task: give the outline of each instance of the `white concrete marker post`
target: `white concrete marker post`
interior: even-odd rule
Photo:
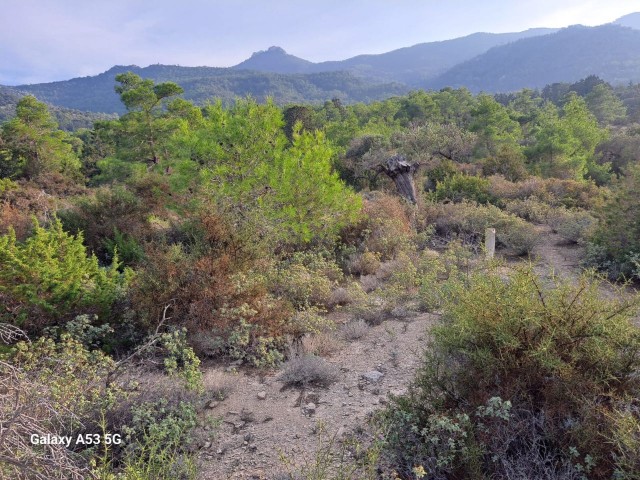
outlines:
[[[494,258],[495,250],[495,238],[496,232],[495,228],[485,228],[485,243],[486,259],[490,259]]]

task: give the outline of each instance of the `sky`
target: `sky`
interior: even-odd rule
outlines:
[[[536,27],[562,27],[578,24],[593,26],[610,22],[626,14],[640,11],[640,0],[296,0],[0,0],[0,9],[3,19],[0,29],[0,84],[11,85],[46,82],[98,74],[116,65],[137,65],[142,67],[157,63],[187,66],[232,66],[250,57],[252,53],[278,45],[289,53],[311,61],[340,60],[364,53],[381,53],[419,43],[450,39],[477,32],[514,32]]]

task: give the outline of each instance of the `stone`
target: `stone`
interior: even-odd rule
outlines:
[[[371,371],[366,373],[362,375],[362,378],[368,382],[373,384],[377,383],[384,377],[384,373],[381,372],[377,370],[373,370]]]
[[[266,392],[265,391],[261,391],[257,393],[257,398],[260,400],[266,400],[267,396]]]
[[[304,407],[305,412],[310,415],[316,412],[317,407],[315,403],[309,402]]]
[[[212,401],[208,402],[207,407],[209,409],[213,409],[217,407],[220,403],[219,401],[215,400],[210,400]]]
[[[212,448],[211,447],[212,443],[208,441],[204,443],[203,448],[206,449]]]

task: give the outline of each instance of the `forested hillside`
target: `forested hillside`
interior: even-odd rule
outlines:
[[[32,85],[23,85],[16,88],[34,95],[42,101],[68,108],[95,112],[124,113],[124,108],[113,90],[113,78],[116,74],[131,71],[143,77],[158,82],[172,81],[180,83],[184,88],[184,98],[201,105],[213,98],[220,98],[226,103],[231,102],[237,98],[249,95],[259,101],[263,101],[269,96],[279,104],[301,102],[318,103],[337,97],[346,103],[369,102],[408,92],[408,87],[398,84],[373,82],[345,72],[331,72],[307,74],[282,74],[261,72],[238,71],[231,69],[204,67],[188,67],[157,65],[142,68],[135,66],[117,66],[97,76],[78,78],[65,81]]]
[[[114,119],[115,115],[75,110],[57,106],[49,105],[49,109],[56,119],[61,129],[70,131],[82,128],[91,128],[96,120],[107,120]],[[0,86],[0,122],[7,121],[15,116],[16,107],[20,99],[28,94],[12,88]]]
[[[338,98],[321,102],[320,92],[336,92],[354,79],[350,74],[264,75],[263,93],[277,82],[300,81],[318,95],[317,102],[280,105],[272,101],[204,97],[214,88],[198,76],[204,71],[232,83],[248,81],[247,73],[157,66],[140,69],[119,68],[99,77],[100,89],[88,78],[56,85],[57,98],[87,104],[105,88],[122,104],[123,115],[72,133],[61,130],[48,106],[30,95],[17,99],[15,116],[0,126],[0,468],[1,479],[165,479],[228,478],[239,473],[272,479],[493,478],[634,479],[640,464],[640,332],[635,324],[639,297],[632,292],[640,273],[640,86],[615,86],[596,76],[493,96],[458,88],[413,92],[379,101],[347,104]],[[270,436],[255,437],[253,427],[283,431],[287,427],[243,408],[227,408],[237,383],[247,375],[253,387],[291,395],[271,408],[288,409],[302,418],[305,436],[316,435],[320,446],[305,463],[290,460]],[[356,346],[363,356],[377,353],[395,338],[390,322],[406,332],[419,314],[433,327],[414,338],[424,350],[411,385],[388,385],[402,358],[397,350],[362,376],[335,366],[341,349],[378,327],[380,338]],[[362,423],[339,438],[322,436],[334,419],[323,417],[328,386],[348,379],[341,391],[352,389],[375,399],[376,413],[368,424],[347,395],[339,417]],[[579,250],[585,274],[568,279],[535,269],[535,250],[552,235],[567,249]],[[376,87],[365,83],[348,98],[375,98]],[[495,257],[483,247],[492,227],[495,231]],[[250,393],[265,409],[271,400],[264,390]],[[233,384],[216,383],[216,367],[234,379]],[[581,28],[559,33],[580,36]],[[222,429],[235,443],[220,440]],[[623,291],[614,284],[631,281]],[[289,438],[295,447],[305,439]],[[181,84],[168,80],[183,75]]]
[[[497,47],[467,62],[461,63],[437,78],[425,82],[422,86],[439,89],[448,86],[469,88],[471,91],[504,92],[514,91],[523,88],[541,88],[547,84],[555,82],[572,82],[589,75],[596,75],[615,85],[623,85],[630,82],[637,82],[640,77],[640,30],[616,25],[605,25],[597,27],[572,26],[553,34],[517,41],[508,45]]]

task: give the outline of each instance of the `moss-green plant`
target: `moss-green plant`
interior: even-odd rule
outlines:
[[[12,321],[28,329],[36,328],[56,322],[75,312],[90,310],[105,316],[114,302],[123,295],[132,276],[132,272],[126,269],[123,274],[118,271],[119,263],[116,256],[111,266],[106,268],[100,267],[95,256],[88,256],[80,234],[75,237],[64,232],[60,221],[56,218],[48,227],[42,227],[34,220],[34,234],[23,242],[18,242],[13,231],[0,237],[0,293],[5,299],[6,305],[11,307]]]

